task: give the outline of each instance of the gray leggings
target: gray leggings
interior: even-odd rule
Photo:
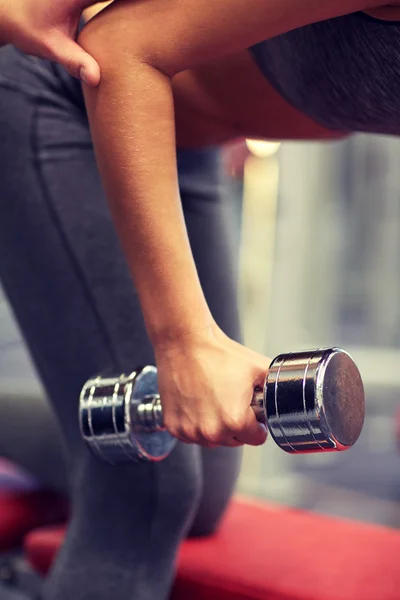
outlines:
[[[23,55],[9,46],[0,50],[0,277],[64,436],[72,512],[66,541],[42,595],[50,600],[110,600],[162,600],[167,597],[173,577],[176,550],[186,534],[207,534],[214,530],[233,491],[238,474],[241,452],[235,449],[208,450],[182,444],[161,464],[138,464],[112,468],[94,459],[80,439],[77,418],[77,401],[82,384],[92,374],[103,371],[121,372],[137,364],[154,363],[153,351],[145,330],[138,299],[115,233],[97,171],[80,84],[51,63]],[[214,149],[179,152],[178,161],[182,202],[196,264],[211,311],[219,325],[231,338],[240,339],[236,298],[236,252],[230,229],[232,218],[224,198],[218,151]],[[23,454],[31,452],[41,427],[27,428],[32,411],[40,424],[35,404],[27,405],[23,440],[15,431],[18,461],[24,462]],[[12,457],[13,435],[8,435],[6,454]],[[12,404],[7,404],[8,422],[13,423]],[[50,468],[57,470],[57,459]]]

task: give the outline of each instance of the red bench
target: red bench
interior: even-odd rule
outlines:
[[[56,494],[49,492],[20,490],[22,491],[0,491],[0,552],[11,550],[21,545],[24,537],[31,530],[52,523],[65,521],[67,513],[67,503]]]
[[[400,600],[400,533],[387,528],[357,523],[261,503],[253,503],[239,499],[234,499],[218,532],[212,537],[187,540],[182,544],[176,581],[171,600]],[[47,572],[63,540],[64,528],[48,528],[28,533],[25,542],[26,555],[33,566],[43,574]]]

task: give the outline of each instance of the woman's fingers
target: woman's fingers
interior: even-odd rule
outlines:
[[[235,439],[244,444],[255,446],[258,446],[264,444],[268,435],[268,431],[266,427],[256,419],[253,409],[250,406],[246,413],[245,422],[235,434]]]
[[[182,442],[189,444],[193,443],[205,447],[213,448],[219,446],[237,447],[245,444],[256,446],[261,445],[267,440],[267,428],[256,419],[253,409],[249,406],[243,418],[235,421],[228,417],[219,422],[215,421],[206,425],[201,428],[194,428],[188,425],[183,425],[182,420],[178,427],[171,426],[167,427],[171,434]]]
[[[232,431],[228,432],[227,430],[223,433],[216,430],[211,432],[211,430],[207,431],[194,430],[190,428],[186,429],[181,427],[177,429],[168,428],[171,434],[180,441],[186,444],[195,444],[209,448],[215,448],[221,446],[237,447],[243,445],[243,441],[235,438]]]

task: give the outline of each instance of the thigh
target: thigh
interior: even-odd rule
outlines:
[[[8,55],[0,54],[0,275],[34,361],[64,431],[68,430],[67,440],[70,452],[80,454],[81,442],[76,414],[79,394],[82,385],[91,374],[103,371],[121,372],[138,364],[154,362],[152,347],[146,333],[137,295],[115,232],[98,174],[87,121],[77,84],[54,76],[53,68],[43,61],[24,58],[11,49]],[[223,330],[233,338],[240,339],[236,294],[237,266],[233,260],[230,206],[221,193],[222,179],[217,149],[179,152],[178,159],[181,195],[190,241],[204,291],[212,313]],[[223,449],[204,454],[203,471],[205,491],[200,507],[215,522],[232,490],[236,477],[240,451]],[[210,493],[213,486],[206,484],[221,468],[224,472],[218,497]]]
[[[63,425],[72,424],[68,442],[73,445],[80,443],[77,419],[77,401],[81,385],[89,375],[104,369],[123,370],[127,365],[126,355],[130,354],[133,363],[141,357],[150,361],[152,356],[140,319],[133,318],[139,311],[135,294],[113,230],[98,175],[85,114],[59,86],[60,82],[53,76],[50,83],[41,76],[34,79],[32,70],[27,78],[21,68],[18,55],[10,50],[6,63],[4,53],[0,54],[3,62],[0,66],[0,277],[43,383]],[[8,70],[12,65],[16,69],[15,84]],[[42,67],[45,76],[52,76]]]
[[[154,363],[153,351],[145,329],[137,296],[115,232],[98,174],[85,113],[54,77],[50,82],[39,73],[37,80],[27,82],[18,70],[15,76],[18,86],[0,67],[0,276],[65,438],[68,455],[68,473],[71,484],[72,508],[67,535],[43,594],[47,598],[87,598],[87,588],[98,590],[103,599],[115,594],[116,585],[128,587],[136,598],[165,598],[171,583],[177,548],[188,528],[201,492],[200,449],[179,444],[171,455],[160,464],[140,464],[112,467],[95,459],[81,440],[77,416],[79,392],[87,378],[102,371],[122,372],[138,364]]]
[[[203,477],[202,493],[199,505],[191,525],[188,535],[193,537],[210,535],[216,530],[235,489],[240,470],[242,454],[242,448],[231,448],[222,447],[214,449],[208,449],[202,448],[201,453],[202,479]]]

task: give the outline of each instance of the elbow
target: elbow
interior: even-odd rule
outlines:
[[[119,70],[123,67],[124,59],[124,52],[121,51],[121,36],[119,40],[111,27],[98,16],[88,22],[79,34],[77,41],[82,48],[95,59],[100,66],[102,81],[108,76],[113,74],[117,68]],[[141,53],[140,48],[136,48],[135,44],[130,45],[130,60],[134,62],[136,55],[139,59]]]
[[[125,67],[131,71],[135,63],[145,64],[159,71],[170,78],[182,70],[173,56],[170,56],[168,52],[162,51],[156,37],[147,33],[153,31],[150,26],[146,27],[142,22],[140,26],[135,26],[131,14],[129,19],[123,19],[123,15],[114,14],[112,10],[105,9],[86,24],[78,37],[78,42],[84,50],[90,54],[98,63],[101,69],[102,79],[114,73],[121,74]]]

